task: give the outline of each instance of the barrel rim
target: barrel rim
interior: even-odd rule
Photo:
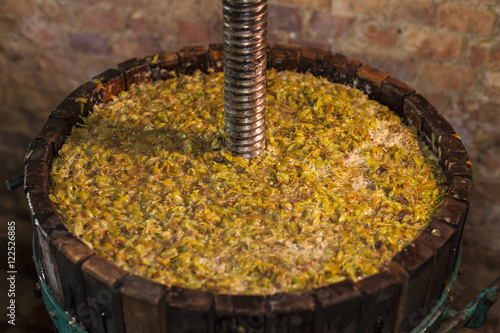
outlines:
[[[184,305],[187,310],[206,313],[211,318],[210,325],[226,313],[239,316],[259,313],[270,322],[285,313],[300,313],[316,324],[325,322],[330,310],[338,306],[339,299],[344,301],[361,302],[359,316],[375,310],[373,303],[369,304],[367,299],[379,300],[386,296],[397,300],[398,306],[390,320],[395,328],[406,328],[408,319],[420,307],[428,305],[436,295],[430,292],[431,282],[427,283],[424,301],[414,305],[409,297],[418,275],[425,271],[430,281],[437,278],[432,274],[439,270],[441,275],[436,283],[443,285],[452,272],[471,199],[472,187],[472,177],[471,164],[462,141],[453,128],[431,103],[406,83],[356,59],[318,48],[284,44],[277,44],[267,49],[268,68],[297,71],[325,77],[332,82],[345,84],[360,89],[376,101],[388,106],[408,124],[415,127],[420,135],[438,157],[439,162],[447,177],[449,188],[447,198],[435,215],[427,229],[411,244],[392,259],[389,269],[356,282],[348,280],[311,290],[293,294],[283,293],[263,296],[255,295],[227,295],[173,286],[164,289],[167,308],[181,310]],[[52,111],[42,128],[30,145],[25,160],[26,176],[25,189],[33,221],[49,235],[58,235],[51,242],[50,251],[59,251],[54,245],[61,234],[67,233],[67,237],[75,237],[62,225],[54,225],[54,219],[46,223],[47,216],[57,215],[54,206],[48,202],[49,174],[47,170],[75,124],[92,110],[93,105],[110,100],[113,96],[135,84],[171,78],[171,72],[190,74],[198,69],[205,72],[210,68],[216,71],[222,71],[223,49],[221,44],[212,44],[207,48],[202,45],[180,47],[177,52],[165,51],[142,58],[132,58],[96,76],[76,89]],[[178,295],[196,295],[193,302],[179,301]],[[80,270],[94,256],[90,256],[77,266]],[[437,262],[449,264],[446,268],[437,268]],[[132,275],[125,272],[120,281]],[[42,252],[42,262],[44,256],[52,256]],[[63,274],[59,268],[56,274]],[[56,277],[53,281],[63,281]],[[61,286],[51,286],[56,290]]]

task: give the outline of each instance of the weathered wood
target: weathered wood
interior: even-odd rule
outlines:
[[[179,58],[179,65],[181,73],[189,75],[193,73],[197,70],[199,70],[203,72],[207,72],[208,64],[208,51],[205,46],[201,45],[197,45],[193,46],[189,46],[181,47],[177,50],[177,54]]]
[[[26,195],[32,219],[36,215],[40,215],[45,213],[49,213],[56,212],[55,208],[52,202],[49,197],[48,190],[45,188],[33,188],[26,191]]]
[[[454,251],[458,251],[460,241],[464,227],[469,205],[468,202],[457,200],[453,198],[447,198],[439,209],[435,216],[435,220],[441,221],[445,223],[454,229],[456,234],[455,239],[453,245]]]
[[[332,82],[343,84],[351,86],[354,86],[357,80],[357,70],[362,66],[362,62],[356,59],[342,55],[336,52],[330,60],[331,66],[332,64],[332,69],[329,74],[327,78]]]
[[[450,176],[450,182],[449,186],[448,197],[436,215],[436,218],[445,222],[456,228],[457,236],[454,245],[454,251],[457,252],[459,247],[465,223],[465,219],[467,215],[471,200],[472,192],[472,179],[459,176]],[[454,267],[456,260],[456,256],[454,256],[453,260],[450,264]]]
[[[174,75],[179,73],[179,62],[177,54],[175,52],[167,50],[150,56],[146,57],[146,61],[149,63],[151,70],[151,77],[153,81],[166,80],[173,77]]]
[[[64,236],[68,237],[71,235],[59,215],[55,212],[51,212],[47,213],[37,214],[32,217],[32,221],[34,225],[37,225],[42,228],[47,235],[49,235],[51,240],[55,240],[56,239]]]
[[[435,107],[427,101],[424,97],[419,94],[413,94],[408,96],[404,99],[403,112],[404,117],[410,125],[414,126],[418,131],[421,131],[423,126],[424,118],[430,115],[438,114]]]
[[[121,290],[122,294],[122,300],[125,330],[127,332],[166,332],[167,328],[166,299],[166,286],[135,275],[131,275],[124,278]]]
[[[49,173],[49,162],[40,160],[36,161],[30,160],[25,162],[24,177],[24,187],[25,191],[29,189],[39,188],[44,189],[42,188],[48,189]]]
[[[313,295],[309,292],[305,292],[296,294],[282,293],[272,295],[266,298],[265,303],[266,301],[266,327],[265,332],[295,332],[299,333],[306,332],[314,332],[316,322],[315,301]]]
[[[65,310],[73,316],[77,316],[80,321],[87,327],[89,327],[89,315],[86,307],[87,301],[85,289],[82,277],[81,267],[83,262],[94,255],[94,251],[75,237],[69,235],[64,237],[60,237],[51,241],[51,251],[54,255],[55,262],[61,283],[62,300],[61,304]]]
[[[277,71],[281,71],[285,70],[294,71],[298,70],[301,52],[301,47],[297,45],[277,44],[271,47],[270,54],[268,61],[269,66]]]
[[[69,134],[70,128],[68,124],[64,120],[60,119],[52,118],[48,118],[45,122],[41,129],[38,133],[35,139],[43,140],[50,144],[52,148],[53,155],[56,155],[59,150],[64,142],[66,138]]]
[[[55,211],[50,211],[40,210],[36,209],[43,212],[32,214],[32,218],[36,242],[39,247],[40,259],[47,282],[53,292],[55,297],[60,304],[64,304],[63,284],[62,284],[56,259],[54,247],[51,245],[53,241],[63,237],[72,237],[59,216]]]
[[[451,154],[462,154],[466,156],[467,152],[461,140],[457,136],[456,134],[452,134],[448,133],[449,134],[444,134],[438,137],[437,143],[435,144],[438,156],[440,159],[441,165],[445,165],[447,161]],[[472,172],[469,176],[472,177]]]
[[[421,316],[425,317],[430,311],[439,299],[442,293],[444,287],[453,269],[453,267],[449,264],[454,261],[453,255],[454,255],[453,247],[456,235],[455,229],[447,225],[443,222],[433,219],[427,228],[421,234],[418,239],[426,246],[432,250],[434,255],[432,274],[427,292],[426,299]]]
[[[215,313],[215,332],[238,332],[238,324],[234,315],[233,314],[233,309],[231,301],[231,295],[220,294],[216,294],[214,299]]]
[[[362,333],[371,333],[375,332],[380,333],[392,333],[396,320],[400,296],[405,282],[402,276],[396,274],[392,271],[387,270],[356,282],[356,287],[362,292],[361,320],[358,331]]]
[[[220,44],[210,44],[208,49],[209,67],[213,69],[216,72],[222,72],[224,67],[223,60],[223,44],[218,43]]]
[[[394,77],[390,77],[385,79],[382,83],[381,88],[381,93],[379,102],[388,106],[392,110],[400,115],[403,113],[404,98],[416,92],[414,88],[400,80]]]
[[[102,257],[92,256],[82,264],[83,280],[87,297],[87,317],[90,317],[90,328],[93,333],[100,332],[104,333],[111,332],[125,332],[121,292],[120,290],[122,281],[127,274],[122,270]]]
[[[126,89],[128,90],[133,84],[138,84],[136,85],[152,82],[151,73],[151,69],[149,63],[143,58],[133,58],[118,64],[118,70],[124,73]]]
[[[200,332],[213,332],[215,327],[214,300],[214,296],[212,293],[184,288],[172,287],[167,292],[166,300],[167,304],[167,325],[169,333],[176,332],[184,332],[189,333]]]
[[[53,156],[52,146],[45,140],[33,140],[30,144],[27,152],[25,156],[24,183],[24,187],[25,191],[36,188],[47,189],[49,180],[49,165],[51,164]]]
[[[456,176],[460,176],[466,178],[472,179],[472,164],[469,159],[467,153],[450,153],[447,158],[443,167],[445,172],[451,182],[451,177]]]
[[[299,60],[299,72],[305,73],[309,72],[316,76],[320,76],[327,77],[332,71],[332,65],[330,61],[334,55],[330,52],[325,50],[311,47],[304,47],[301,52]]]
[[[456,134],[453,128],[444,117],[440,114],[431,114],[426,116],[425,116],[420,134],[430,145],[433,151],[437,153],[437,144],[441,136],[448,134]]]
[[[42,267],[46,280],[56,300],[61,304],[63,304],[63,295],[60,276],[54,255],[54,252],[50,245],[53,239],[50,235],[51,229],[45,225],[43,217],[47,215],[46,214],[35,217],[33,220],[36,243],[39,249],[40,256],[39,260],[41,261]]]
[[[327,286],[315,289],[314,294],[319,305],[316,309],[318,318],[316,326],[316,332],[334,332],[353,333],[358,332],[359,324],[361,321],[360,314],[361,316],[362,296],[356,285],[350,279]]]
[[[83,116],[88,114],[88,112],[92,110],[93,106],[81,100],[66,98],[52,111],[49,117],[59,119],[65,120],[68,125],[68,128],[71,129],[75,125],[81,121]]]
[[[266,322],[266,300],[264,296],[252,295],[231,295],[231,303],[233,307],[233,314],[236,320],[239,330],[244,329],[245,331],[260,332],[265,332]]]
[[[472,193],[472,180],[469,178],[458,176],[452,176],[450,181],[449,190],[449,197],[466,202],[470,205]]]
[[[81,114],[82,118],[92,111],[94,106],[102,102],[102,88],[97,83],[88,81],[89,82],[85,82],[68,95],[67,99],[77,100],[83,103],[84,107],[83,108],[83,113]]]
[[[93,81],[98,81],[98,83],[102,84],[102,96],[103,102],[108,102],[111,98],[113,96],[126,89],[125,78],[124,73],[115,68],[111,68],[93,77]]]
[[[397,263],[407,271],[409,278],[407,282],[408,293],[408,297],[406,297],[402,314],[402,319],[399,330],[403,331],[411,331],[419,322],[422,316],[422,311],[425,307],[426,295],[430,284],[434,258],[434,252],[430,249],[419,239],[417,239],[394,257],[392,261]]]
[[[46,140],[34,140],[30,142],[27,152],[25,156],[25,162],[32,161],[42,161],[46,162],[50,164],[53,158],[53,154],[51,146]]]
[[[386,79],[389,78],[389,74],[386,73],[369,65],[362,65],[357,69],[356,73],[358,80],[357,88],[368,94],[368,96],[372,99],[379,101],[380,99],[382,82]]]

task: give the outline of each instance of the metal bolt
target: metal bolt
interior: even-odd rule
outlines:
[[[41,286],[39,282],[37,282],[35,286],[35,290],[34,291],[35,297],[39,298],[43,296],[42,295]]]
[[[6,180],[6,186],[9,191],[12,191],[17,188],[23,185],[24,185],[24,174],[20,174],[9,180]]]
[[[266,88],[266,72],[267,64],[266,60],[267,42],[267,0],[223,0],[224,48],[224,70],[225,130],[228,136],[226,144],[232,154],[250,158],[256,156],[265,149],[265,110]]]
[[[486,299],[492,304],[496,302],[498,298],[497,292],[496,294],[494,290],[490,290],[486,295]]]
[[[50,311],[49,314],[51,319],[56,319],[56,315],[54,311]]]

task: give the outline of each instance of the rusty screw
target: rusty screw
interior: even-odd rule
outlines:
[[[232,154],[250,158],[256,156],[265,149],[265,115],[266,81],[267,18],[267,0],[223,0],[224,46],[224,72],[225,130],[228,135],[226,144]]]

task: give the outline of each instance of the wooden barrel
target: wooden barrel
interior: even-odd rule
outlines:
[[[172,72],[191,75],[196,69],[206,72],[209,67],[222,72],[222,44],[213,44],[207,48],[201,45],[178,48],[177,52],[165,51],[149,57],[131,59],[103,72],[76,89],[53,110],[35,139],[30,144],[25,160],[25,190],[35,230],[36,244],[39,248],[45,276],[54,296],[65,310],[78,319],[90,332],[344,332],[409,332],[426,314],[440,295],[457,259],[457,251],[471,198],[472,182],[471,164],[461,140],[449,124],[428,101],[407,84],[394,77],[355,59],[316,48],[287,45],[275,45],[268,50],[268,68],[305,72],[324,77],[333,82],[353,86],[367,93],[369,97],[389,107],[407,123],[415,127],[420,135],[436,154],[447,177],[449,188],[446,200],[426,229],[413,243],[394,257],[388,270],[356,282],[348,280],[297,294],[282,293],[264,296],[215,294],[210,292],[163,285],[128,273],[102,258],[67,230],[48,196],[50,167],[53,159],[76,123],[90,112],[94,105],[110,100],[111,96],[129,88],[133,84],[169,79]]]

